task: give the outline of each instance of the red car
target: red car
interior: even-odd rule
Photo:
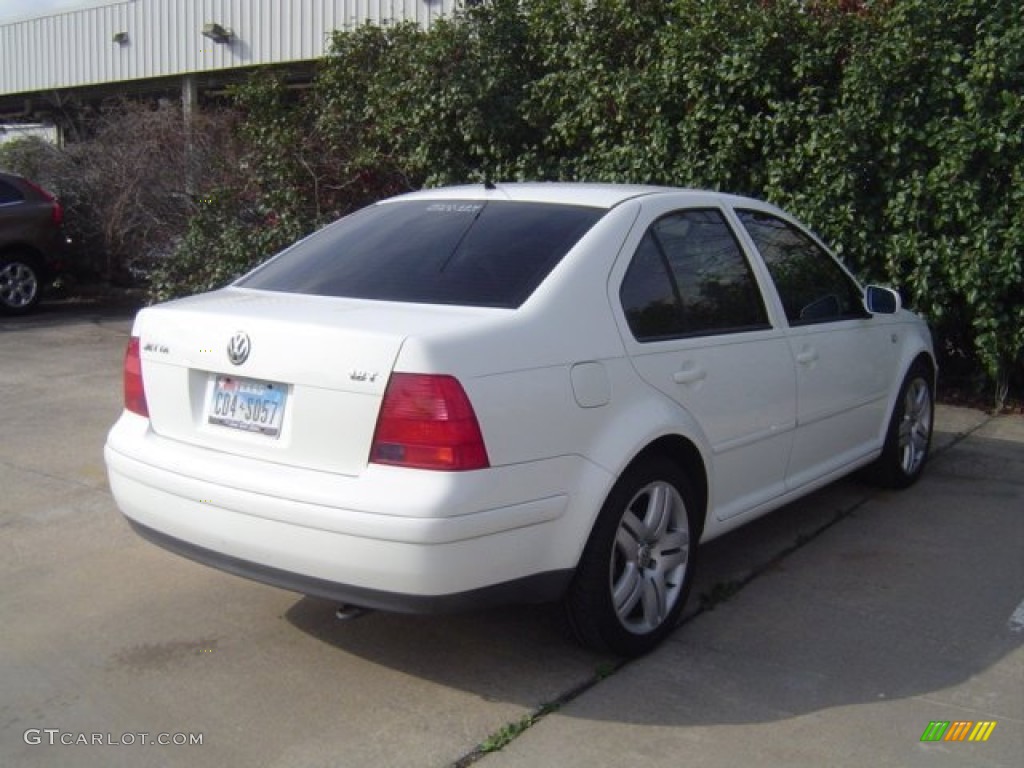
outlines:
[[[0,314],[20,314],[30,311],[38,304],[43,287],[65,268],[66,239],[63,230],[63,208],[54,196],[36,184],[18,175],[0,172]]]

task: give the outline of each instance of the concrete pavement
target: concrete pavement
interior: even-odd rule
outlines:
[[[253,583],[176,557],[135,536],[116,509],[107,488],[102,452],[105,435],[121,409],[121,361],[130,326],[130,315],[46,306],[37,316],[0,321],[0,766],[148,767],[439,766],[453,763],[499,727],[593,675],[602,658],[565,642],[550,608],[525,608],[437,618],[373,614],[348,625],[335,621],[333,605]],[[162,734],[202,737],[202,744],[152,744]]]
[[[939,450],[920,485],[905,493],[871,492],[845,516],[798,549],[771,564],[726,601],[688,621],[662,649],[635,662],[534,725],[502,751],[481,761],[486,768],[529,766],[775,766],[1020,766],[1024,757],[1024,421],[1016,415],[988,420],[973,411],[940,407],[937,421]],[[987,742],[920,741],[931,721],[997,722]],[[707,548],[733,548],[726,539]],[[705,564],[719,552],[705,552]]]
[[[174,557],[134,536],[116,510],[107,491],[101,449],[106,430],[119,413],[121,358],[131,319],[125,313],[46,306],[33,318],[0,319],[0,766],[271,766],[447,766],[474,761],[483,766],[895,765],[1017,765],[1024,752],[1024,632],[1011,621],[1024,595],[1024,419],[940,407],[936,455],[922,482],[904,493],[879,492],[854,480],[842,481],[703,548],[688,621],[657,653],[617,669],[615,660],[577,648],[562,636],[553,607],[516,608],[437,618],[373,614],[353,623],[337,624],[329,604],[248,582]],[[985,743],[920,742],[929,721],[997,721]],[[202,745],[142,745],[141,734],[202,734]],[[537,712],[564,700],[500,751],[484,755],[477,746],[517,733]],[[122,743],[62,745],[59,737],[96,734]]]

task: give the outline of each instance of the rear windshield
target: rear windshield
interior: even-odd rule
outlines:
[[[419,303],[515,308],[526,300],[560,260],[605,212],[600,209],[561,205],[499,201],[449,201],[426,200],[389,203],[363,209],[327,227],[295,245],[235,284],[248,288],[339,297]]]

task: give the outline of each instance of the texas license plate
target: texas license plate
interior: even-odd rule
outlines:
[[[215,380],[208,407],[208,423],[233,429],[275,437],[280,434],[287,396],[287,388],[283,384],[218,375]]]

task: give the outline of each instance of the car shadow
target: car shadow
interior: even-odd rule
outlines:
[[[314,598],[301,598],[284,616],[293,626],[325,643],[376,664],[494,700],[535,707],[572,698],[575,692],[603,680],[593,693],[561,711],[568,716],[636,724],[679,725],[771,722],[828,708],[920,696],[949,689],[987,671],[1021,646],[1024,636],[1006,624],[1024,588],[1024,565],[1020,558],[1024,521],[1019,514],[1024,496],[1024,444],[972,437],[940,452],[919,484],[904,492],[879,491],[856,480],[843,480],[702,547],[698,575],[684,624],[655,652],[618,670],[618,660],[574,646],[565,631],[558,606],[520,606],[452,616],[418,617],[374,613],[350,622],[336,621],[332,604]],[[629,706],[609,706],[606,697],[628,696]],[[641,696],[617,690],[621,686],[646,692]]]

